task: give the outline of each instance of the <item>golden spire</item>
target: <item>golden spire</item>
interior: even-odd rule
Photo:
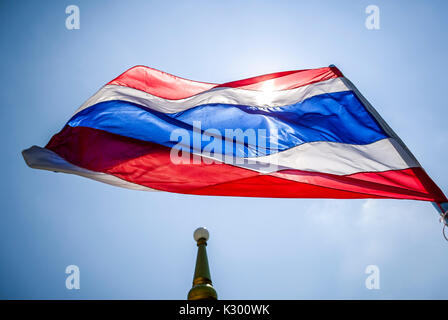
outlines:
[[[209,232],[205,227],[201,227],[196,229],[194,233],[194,238],[197,242],[198,250],[192,289],[188,292],[188,300],[217,300],[217,294],[214,288],[213,288],[210,274],[207,255],[206,251],[207,241],[209,238]]]

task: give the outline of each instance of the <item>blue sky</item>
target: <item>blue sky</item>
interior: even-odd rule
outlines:
[[[21,151],[32,145],[44,146],[53,134],[59,131],[76,109],[100,87],[131,66],[146,65],[186,78],[208,82],[225,82],[271,72],[336,65],[360,90],[404,141],[442,190],[448,192],[448,179],[446,166],[448,138],[445,71],[448,46],[446,39],[448,28],[447,1],[145,1],[0,1],[1,79],[2,158],[0,245],[0,299],[184,299],[191,287],[196,251],[192,235],[195,228],[204,224],[211,231],[208,252],[214,286],[222,299],[447,299],[448,243],[444,240],[435,210],[429,203],[399,200],[328,200],[210,197],[131,191],[75,176],[29,169],[22,158]],[[65,267],[76,264],[81,271],[81,290],[67,290],[65,286]],[[81,26],[80,30],[67,30],[65,8],[73,3],[80,8]],[[380,290],[368,290],[365,286],[365,267],[376,264],[380,270]],[[372,3],[380,8],[380,30],[367,30],[365,8]]]

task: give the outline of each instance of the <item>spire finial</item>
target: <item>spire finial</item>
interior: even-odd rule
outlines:
[[[214,288],[213,288],[210,274],[207,255],[206,251],[207,241],[209,238],[209,232],[205,227],[201,227],[196,229],[193,235],[194,239],[197,243],[198,248],[195,271],[194,276],[192,289],[188,292],[188,300],[217,300],[217,294]]]

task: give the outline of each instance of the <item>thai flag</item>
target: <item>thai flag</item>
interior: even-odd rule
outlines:
[[[45,148],[34,146],[22,152],[29,167],[79,175],[117,186],[140,190],[154,190],[201,195],[294,198],[385,198],[412,199],[436,202],[440,205],[448,200],[427,174],[405,145],[349,80],[334,66],[316,69],[281,72],[222,84],[205,83],[183,79],[145,66],[136,66],[123,73],[103,87],[78,109],[62,130],[52,138]]]

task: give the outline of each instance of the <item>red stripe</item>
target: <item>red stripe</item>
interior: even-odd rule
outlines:
[[[149,142],[118,135],[101,130],[87,127],[72,127],[67,125],[58,133],[53,136],[46,146],[46,148],[52,150],[71,163],[93,171],[105,172],[107,169],[129,160],[160,150],[160,145]]]
[[[344,76],[336,67],[323,67],[325,68],[290,71],[274,73],[241,80],[218,85],[218,87],[230,87],[251,90],[257,90],[262,91],[267,89],[264,87],[265,81],[272,80],[269,84],[269,90],[276,91],[292,89],[318,82]]]
[[[279,178],[269,175],[259,175],[259,176],[242,179],[238,181],[232,181],[218,185],[214,185],[196,190],[192,190],[190,194],[203,195],[226,196],[251,197],[289,198],[322,198],[345,199],[370,198],[388,198],[383,196],[361,194],[355,192],[351,192],[303,183],[296,182]]]
[[[199,82],[185,79],[151,68],[144,66],[135,66],[108,83],[108,85],[118,85],[132,88],[140,90],[165,99],[170,99],[174,100],[186,98],[210,89],[216,86],[216,84]]]
[[[229,196],[256,197],[289,198],[339,198],[343,199],[360,198],[384,198],[407,199],[434,201],[444,201],[441,196],[429,194],[429,190],[416,191],[386,185],[364,182],[361,177],[369,177],[372,173],[365,173],[354,178],[341,176],[332,178],[336,180],[341,179],[335,183],[328,183],[328,178],[326,174],[311,172],[299,172],[314,176],[312,183],[309,179],[307,183],[282,178],[276,175],[264,175],[256,172],[225,164],[195,164],[175,165],[166,161],[166,155],[158,154],[147,155],[129,161],[104,171],[125,180],[155,189],[164,191],[191,194]],[[422,169],[414,168],[406,172],[392,171],[374,174],[379,176],[392,177],[398,177],[404,174],[412,176],[417,179],[415,172]]]
[[[314,172],[310,172],[295,170],[286,170],[274,173],[271,175],[281,178],[298,182],[329,187],[329,188],[365,194],[374,194],[379,196],[408,199],[439,201],[445,201],[446,198],[442,192],[421,167],[399,170],[393,170],[381,172],[364,172],[343,176]]]
[[[344,176],[294,170],[285,170],[267,175],[263,175],[257,172],[221,163],[206,164],[201,160],[200,164],[173,164],[170,159],[170,149],[156,144],[120,136],[96,129],[81,127],[74,128],[67,126],[58,134],[54,136],[46,147],[55,152],[70,162],[84,168],[114,175],[127,181],[164,191],[193,194],[263,197],[306,198],[388,198],[411,199],[441,202],[448,200],[421,167],[402,170],[382,172],[367,172]]]
[[[267,89],[263,86],[269,79],[269,90],[275,91],[291,89],[334,78],[341,77],[342,73],[335,67],[329,67],[314,69],[279,72],[221,84],[217,84],[200,82],[184,79],[158,70],[143,66],[137,66],[128,70],[113,80],[108,83],[108,85],[118,85],[132,88],[140,90],[162,98],[174,100],[186,98],[210,89],[217,87],[228,87],[262,91]]]

